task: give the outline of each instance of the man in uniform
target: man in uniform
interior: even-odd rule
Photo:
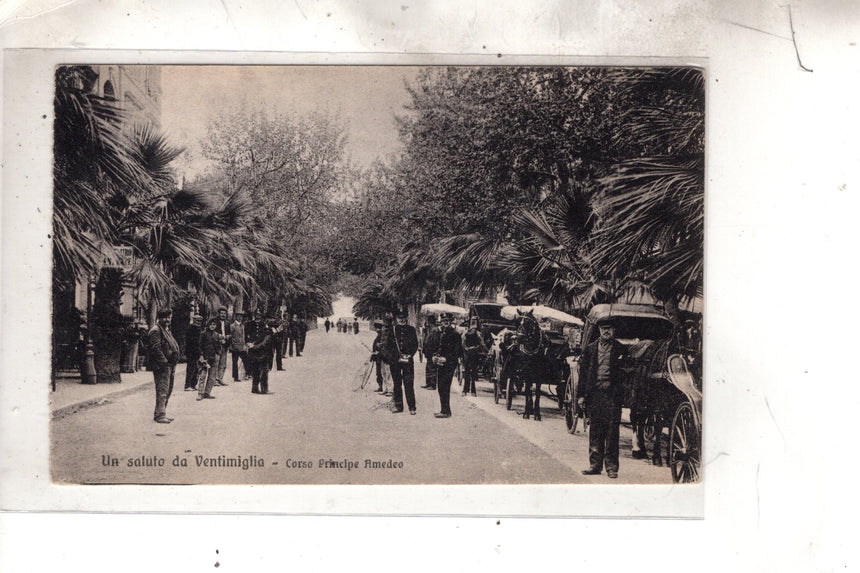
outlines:
[[[585,475],[598,475],[604,466],[608,477],[613,479],[617,478],[619,466],[619,431],[623,393],[623,373],[621,368],[626,354],[626,348],[615,339],[614,327],[609,316],[598,322],[599,334],[598,340],[586,346],[579,362],[581,389],[581,394],[577,400],[580,407],[587,406],[591,423],[589,431],[589,457],[590,467],[581,472]]]
[[[439,347],[431,358],[437,368],[438,391],[440,399],[440,412],[433,415],[437,418],[448,418],[452,415],[450,407],[450,390],[453,376],[462,353],[461,335],[451,326],[453,316],[449,313],[444,313],[439,316],[442,327]]]
[[[436,324],[435,316],[431,315],[427,317],[426,334],[423,341],[423,351],[427,360],[425,364],[425,385],[422,387],[436,391],[437,368],[432,359],[433,355],[438,351],[441,335],[440,331]]]
[[[154,422],[166,424],[174,420],[166,416],[166,407],[173,390],[175,367],[179,358],[179,347],[170,331],[170,327],[172,316],[171,310],[167,309],[158,312],[156,325],[148,332],[149,366],[153,372],[156,394],[156,401],[154,413]]]
[[[396,313],[396,323],[393,329],[393,337],[397,354],[396,359],[391,366],[391,372],[394,383],[394,391],[392,412],[398,413],[403,411],[403,393],[405,393],[407,405],[411,415],[416,415],[416,405],[414,393],[414,355],[418,349],[418,340],[415,328],[407,323],[408,315],[407,311],[403,310]]]

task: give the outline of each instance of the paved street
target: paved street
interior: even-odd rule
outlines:
[[[620,479],[581,475],[579,470],[587,465],[587,436],[568,434],[553,398],[543,398],[544,421],[523,420],[520,414],[492,401],[492,387],[482,380],[477,398],[460,396],[456,381],[452,390],[453,418],[440,420],[432,416],[439,408],[437,393],[423,389],[423,364],[416,364],[417,415],[392,414],[386,406],[389,399],[374,392],[374,380],[361,390],[356,376],[368,354],[374,334],[366,331],[356,335],[310,331],[304,356],[284,359],[285,370],[270,372],[270,395],[251,395],[249,380],[214,389],[215,400],[196,401],[196,392],[183,392],[179,379],[167,411],[176,420],[169,426],[152,422],[153,385],[59,417],[52,422],[52,472],[54,481],[67,483],[376,484],[671,483],[669,471],[630,457],[630,430],[622,427]],[[522,398],[516,399],[515,410],[522,411]]]

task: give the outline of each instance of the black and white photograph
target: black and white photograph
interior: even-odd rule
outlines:
[[[54,69],[50,471],[54,484],[289,484],[338,485],[697,484],[702,482],[706,72],[702,67],[613,65],[263,66],[114,64],[59,64]]]
[[[356,570],[508,571],[524,569],[754,571],[851,571],[858,563],[851,440],[860,393],[853,379],[858,311],[851,299],[858,239],[858,4],[850,0],[625,2],[620,0],[374,2],[237,0],[11,0],[0,4],[0,58],[3,128],[0,186],[0,572]]]

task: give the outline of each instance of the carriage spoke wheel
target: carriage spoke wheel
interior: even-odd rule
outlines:
[[[575,434],[577,427],[576,407],[573,393],[573,384],[568,380],[565,389],[563,403],[564,418],[568,433]]]
[[[694,483],[699,481],[700,455],[701,445],[699,431],[695,424],[692,407],[688,402],[683,402],[676,410],[671,427],[669,449],[669,461],[673,482],[678,483]]]
[[[511,410],[513,397],[515,393],[513,377],[508,375],[506,385],[506,410]]]

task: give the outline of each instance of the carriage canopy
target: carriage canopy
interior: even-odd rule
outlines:
[[[539,305],[531,306],[521,305],[519,306],[505,306],[501,311],[501,315],[505,318],[512,320],[517,318],[518,313],[532,312],[535,318],[552,320],[569,325],[583,326],[583,321],[575,316],[566,313],[553,308]]]
[[[453,305],[442,303],[428,303],[421,306],[421,315],[438,315],[442,313],[449,313],[461,316],[465,316],[469,313],[465,308]]]
[[[654,305],[646,304],[600,304],[594,306],[589,313],[583,339],[583,344],[587,344],[593,341],[597,336],[596,324],[610,317],[615,328],[615,338],[624,343],[632,343],[639,340],[666,340],[672,336],[674,325],[662,309]]]

